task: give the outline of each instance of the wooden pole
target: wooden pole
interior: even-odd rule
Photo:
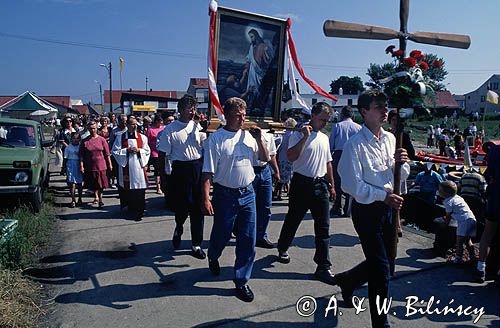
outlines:
[[[397,246],[399,237],[398,232],[400,225],[400,210],[396,209],[392,209],[392,225],[393,229],[392,234],[392,247],[389,254],[392,259],[395,260],[397,256]],[[396,117],[397,121],[397,125],[395,133],[396,139],[396,149],[402,148],[403,130],[403,126],[402,121],[400,117],[400,108],[397,108],[397,113]],[[401,163],[396,161],[394,171],[394,188],[393,192],[399,195],[401,191]]]

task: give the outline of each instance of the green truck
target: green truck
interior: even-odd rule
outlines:
[[[52,140],[45,140],[41,124],[35,121],[18,119],[4,118],[0,118],[0,197],[10,196],[27,201],[35,211],[39,211],[42,205],[44,191],[48,187],[49,177],[49,148],[53,142]]]

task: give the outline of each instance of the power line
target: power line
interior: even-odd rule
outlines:
[[[133,48],[128,48],[112,46],[96,44],[80,42],[69,41],[52,39],[40,38],[23,35],[12,34],[0,32],[0,36],[17,39],[28,40],[49,43],[65,45],[91,48],[109,50],[113,50],[125,52],[137,53],[153,55],[168,56],[187,58],[196,59],[205,59],[207,58],[199,55],[186,53],[174,52],[169,52],[153,50],[149,50]]]
[[[121,47],[90,43],[42,38],[25,35],[15,34],[0,32],[0,37],[4,37],[23,40],[27,40],[41,42],[64,45],[90,48],[134,53],[164,56],[185,58],[201,60],[206,60],[206,57],[201,55],[189,53],[175,52],[169,52],[157,50]],[[311,64],[305,63],[302,67],[313,69],[335,69],[345,71],[357,72],[361,71],[365,72],[368,68],[357,66],[343,66],[323,64]],[[496,68],[494,69],[468,69],[446,70],[451,74],[476,74],[492,72],[500,69]]]

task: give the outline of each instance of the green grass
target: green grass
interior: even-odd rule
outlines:
[[[410,130],[412,131],[411,138],[413,140],[426,145],[427,136],[427,132],[416,128],[417,127],[425,128],[431,125],[435,126],[442,123],[442,118],[434,118],[430,120],[409,119],[405,121],[406,126],[405,130],[409,131]],[[484,126],[485,132],[485,136],[482,141],[493,139],[500,139],[500,135],[498,127],[500,123],[500,120],[491,120],[487,118]],[[464,118],[459,118],[457,122],[459,128],[462,132],[467,127],[471,125],[468,119]],[[483,121],[478,121],[480,122],[475,122],[478,128],[478,132],[483,126]]]
[[[24,205],[0,215],[1,217],[18,220],[18,226],[12,238],[0,247],[0,327],[36,327],[39,318],[43,313],[41,290],[41,285],[33,282],[22,275],[22,271],[35,261],[37,252],[48,242],[56,216],[50,195],[48,195],[40,212],[34,214],[29,207]]]
[[[13,236],[10,240],[0,247],[0,268],[13,270],[22,269],[29,265],[33,262],[35,253],[48,241],[49,237],[55,217],[54,209],[51,205],[45,204],[39,213],[33,213],[31,209],[26,205],[22,205],[16,209],[5,213],[2,217],[18,220],[18,226]]]

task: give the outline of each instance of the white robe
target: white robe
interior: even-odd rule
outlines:
[[[142,141],[142,148],[139,149],[139,156],[130,154],[127,154],[127,149],[122,147],[122,136],[120,135],[116,137],[113,147],[112,152],[113,155],[120,168],[118,169],[119,175],[118,179],[120,187],[125,188],[122,168],[128,164],[130,181],[130,189],[147,189],[148,185],[145,177],[144,168],[148,163],[150,155],[150,150],[147,137],[144,135],[136,132],[136,138],[141,137]],[[137,139],[128,139],[128,133],[124,134],[128,140],[128,147],[137,147]]]

